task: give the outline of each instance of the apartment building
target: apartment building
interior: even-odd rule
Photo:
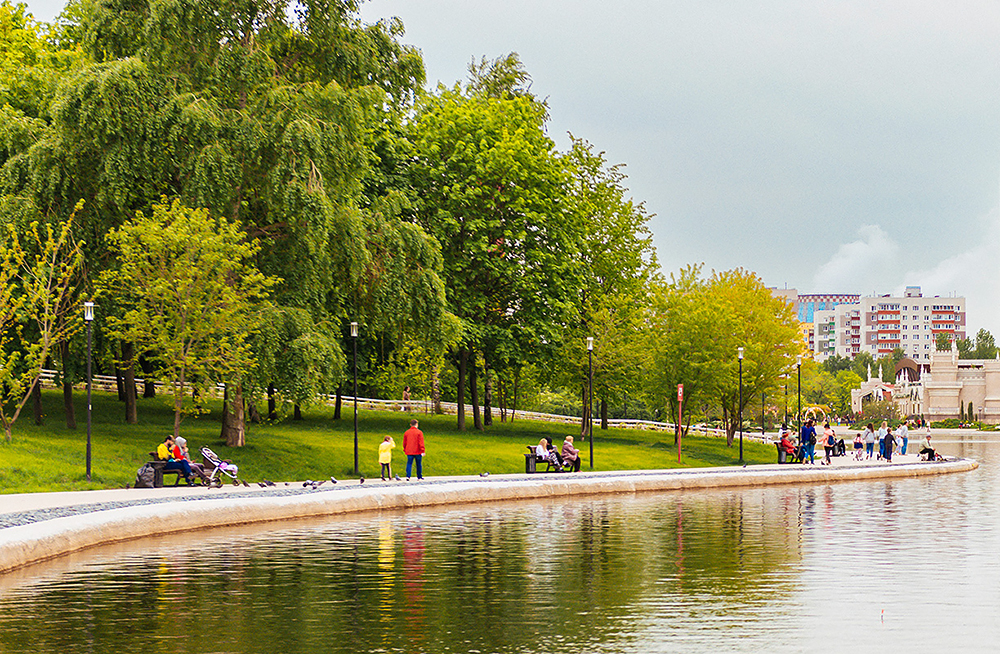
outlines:
[[[817,360],[822,361],[834,354],[852,359],[864,350],[876,358],[889,355],[897,346],[924,368],[929,366],[938,334],[945,333],[951,341],[966,337],[965,297],[923,297],[920,286],[907,287],[903,297],[841,294],[798,294],[794,289],[772,290],[775,296],[783,298],[791,304],[799,320],[804,342]]]

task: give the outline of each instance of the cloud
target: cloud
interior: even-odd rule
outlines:
[[[858,229],[858,239],[840,246],[830,259],[818,268],[814,276],[812,288],[813,292],[834,293],[875,293],[882,289],[894,287],[902,280],[904,269],[901,264],[901,248],[879,225],[864,225]]]
[[[997,248],[1000,238],[1000,214],[996,210],[988,216],[986,232],[968,250],[947,258],[927,268],[912,266],[912,270],[904,275],[906,285],[920,285],[925,296],[955,294],[966,297],[968,336],[973,336],[981,328],[986,328],[995,336],[1000,335],[1000,253]]]

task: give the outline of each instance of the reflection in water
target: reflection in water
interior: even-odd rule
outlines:
[[[554,500],[404,512],[196,534],[197,542],[173,536],[99,550],[0,577],[0,652],[113,652],[141,648],[159,652],[518,652],[897,651],[986,650],[995,642],[1000,528],[995,491],[1000,446],[980,442],[941,447],[976,450],[985,464],[975,473],[895,481]]]

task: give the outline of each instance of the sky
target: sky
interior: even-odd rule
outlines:
[[[470,60],[517,52],[533,80],[532,91],[547,100],[550,110],[549,133],[560,149],[568,148],[567,132],[588,140],[613,163],[625,163],[630,191],[655,216],[650,220],[660,265],[667,274],[689,263],[704,263],[706,270],[742,267],[756,272],[766,284],[805,292],[901,294],[906,285],[920,285],[925,295],[966,295],[970,332],[983,327],[1000,336],[1000,5],[993,0],[782,1],[682,0],[572,0],[369,0],[361,10],[365,22],[399,16],[407,30],[402,40],[422,50],[430,86],[464,80]],[[39,20],[51,20],[63,4],[29,0],[28,5]]]

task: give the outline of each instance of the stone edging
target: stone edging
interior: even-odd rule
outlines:
[[[175,502],[139,505],[60,518],[0,530],[0,573],[93,546],[163,534],[225,526],[388,509],[575,495],[629,493],[672,490],[751,487],[781,484],[814,483],[912,477],[970,471],[978,468],[978,462],[969,458],[933,464],[909,464],[886,466],[816,467],[799,466],[734,469],[653,473],[640,475],[620,473],[549,475],[526,478],[458,481],[446,484],[398,485],[281,496],[244,497],[204,502]]]

